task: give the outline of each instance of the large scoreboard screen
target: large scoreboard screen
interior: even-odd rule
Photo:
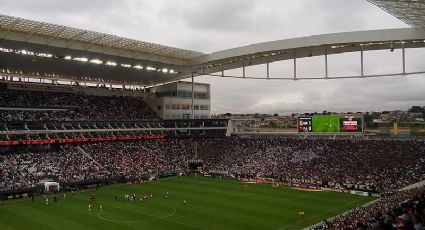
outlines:
[[[341,124],[341,131],[344,132],[362,132],[362,117],[350,115],[346,115],[340,118],[342,119],[340,120]]]
[[[298,132],[326,133],[359,133],[363,132],[362,128],[363,128],[362,124],[363,116],[360,114],[351,114],[347,115],[320,115],[306,116],[302,116],[298,118]]]
[[[298,132],[312,132],[312,117],[299,117],[298,120]]]
[[[312,117],[313,125],[313,132],[327,132],[331,133],[340,132],[340,119],[338,115],[318,115]]]

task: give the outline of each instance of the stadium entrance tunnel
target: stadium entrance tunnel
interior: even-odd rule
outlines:
[[[195,172],[199,170],[203,165],[203,163],[201,162],[191,162],[190,161],[189,166],[190,171]]]

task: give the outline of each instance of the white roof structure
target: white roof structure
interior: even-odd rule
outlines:
[[[151,85],[179,80],[186,78],[190,60],[206,54],[201,52],[161,45],[108,34],[37,21],[0,14],[0,74],[19,76],[42,77],[46,79],[94,82],[106,82],[116,84]],[[33,56],[32,64],[29,65],[25,58]]]
[[[425,0],[368,0],[368,1],[384,10],[409,25],[413,27],[420,28],[425,28]]]
[[[328,55],[351,52],[359,52],[364,51],[407,48],[418,48],[425,47],[425,30],[412,28],[404,28],[402,29],[392,29],[365,31],[348,32],[318,35],[289,39],[273,41],[249,45],[216,52],[200,57],[195,58],[191,61],[199,70],[196,72],[200,75],[220,72],[226,70],[264,64],[271,62],[318,56]]]
[[[13,39],[12,33],[21,33],[25,34],[25,41],[28,42],[41,43],[44,41],[47,45],[60,46],[63,44],[64,48],[78,48],[77,43],[89,44],[85,48],[104,47],[118,49],[118,53],[125,54],[127,50],[132,53],[138,53],[152,56],[156,56],[171,59],[187,60],[198,56],[203,55],[203,53],[189,50],[171,47],[127,38],[103,33],[96,32],[80,29],[54,24],[29,20],[18,17],[9,16],[0,14],[0,38],[4,38],[9,37]],[[37,37],[48,38],[46,39],[37,39]],[[65,41],[65,43],[61,42],[59,41]]]

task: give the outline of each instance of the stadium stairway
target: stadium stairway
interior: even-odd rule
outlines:
[[[31,188],[31,185],[30,184],[21,173],[21,172],[18,171],[16,167],[15,167],[7,156],[2,156],[7,165],[11,168],[12,168],[12,169],[21,180],[22,181],[24,182],[27,187],[27,188]]]
[[[412,184],[403,188],[402,188],[397,191],[401,191],[408,190],[413,188],[417,188],[425,185],[425,180],[421,180],[423,181],[420,181],[414,184]]]
[[[54,165],[56,166],[63,172],[65,171],[63,167],[54,159],[55,158],[50,155],[49,159],[53,162],[52,163],[56,164]],[[60,148],[64,153],[65,151],[61,145]]]
[[[84,155],[89,159],[94,162],[99,166],[102,168],[104,168],[104,166],[99,163],[94,159],[83,149],[79,146],[76,147],[76,148],[80,153]]]

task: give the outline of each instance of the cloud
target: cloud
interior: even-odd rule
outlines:
[[[181,1],[173,1],[166,5],[162,12],[167,15],[169,20],[178,20],[184,23],[188,27],[196,30],[201,33],[205,31],[231,32],[248,30],[252,28],[252,23],[258,23],[253,19],[257,19],[252,15],[256,13],[255,1],[251,0],[235,0],[231,1],[223,0],[216,0],[196,1],[185,0]]]

